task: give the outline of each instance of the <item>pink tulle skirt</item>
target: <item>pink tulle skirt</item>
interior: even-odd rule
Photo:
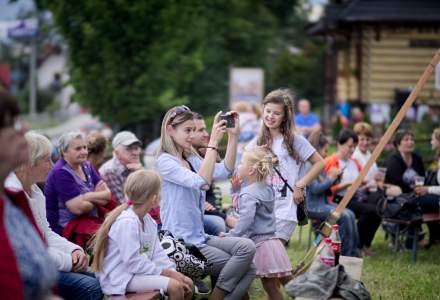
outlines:
[[[257,246],[256,253],[254,259],[254,264],[256,265],[257,273],[257,277],[279,277],[279,278],[291,275],[292,267],[287,254],[286,250],[280,239],[273,239],[269,239],[261,242],[256,245]]]

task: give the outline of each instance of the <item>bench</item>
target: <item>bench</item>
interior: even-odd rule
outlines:
[[[161,298],[161,294],[157,291],[145,291],[147,292],[137,293],[129,293],[125,295],[115,295],[109,296],[108,295],[107,300],[142,300],[159,299]]]
[[[412,253],[412,262],[416,264],[417,257],[418,236],[421,231],[421,223],[436,222],[440,222],[440,214],[436,213],[424,213],[422,221],[418,221],[414,222],[392,219],[383,219],[383,221],[389,223],[394,224],[398,224],[396,234],[394,238],[394,244],[393,249],[396,253],[401,249],[402,245],[401,241],[404,237],[400,229],[400,225],[403,225],[408,226],[408,230],[410,228],[414,229],[414,237],[417,237],[417,238],[413,238]]]
[[[361,279],[363,263],[363,259],[361,258],[354,257],[340,256],[339,263],[344,266],[344,268],[347,274],[351,277],[356,280],[360,280]],[[297,297],[296,300],[312,300],[308,298],[298,297]],[[341,299],[343,298],[333,297],[328,299],[332,300]],[[319,263],[316,259],[312,265],[312,266]]]

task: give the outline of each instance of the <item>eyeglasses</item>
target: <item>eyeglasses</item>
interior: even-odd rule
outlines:
[[[171,124],[177,116],[187,111],[191,111],[190,108],[184,105],[179,105],[181,106],[177,106],[172,109],[173,110],[170,116],[168,124]]]

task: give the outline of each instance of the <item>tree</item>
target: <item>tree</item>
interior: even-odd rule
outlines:
[[[77,92],[75,100],[88,107],[105,121],[125,126],[137,122],[159,119],[164,110],[178,103],[190,103],[194,108],[203,112],[212,111],[212,107],[226,103],[228,69],[230,65],[251,66],[264,66],[267,55],[267,46],[275,35],[276,25],[274,17],[261,1],[197,1],[193,0],[179,1],[131,1],[107,0],[53,1],[41,0],[36,2],[40,8],[47,8],[53,13],[55,21],[69,46],[70,54],[72,80]]]

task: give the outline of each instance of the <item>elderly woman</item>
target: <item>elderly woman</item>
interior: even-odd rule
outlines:
[[[99,282],[92,273],[81,273],[86,271],[88,266],[88,260],[86,255],[82,248],[70,242],[51,230],[46,218],[45,199],[44,194],[36,184],[38,182],[44,182],[52,166],[51,157],[51,144],[49,140],[42,135],[32,132],[28,132],[25,136],[29,150],[29,158],[28,162],[22,165],[9,175],[6,181],[5,186],[11,190],[24,191],[29,202],[34,218],[48,245],[49,254],[55,263],[59,272],[58,288],[61,296],[65,299],[102,299],[102,294]]]
[[[0,290],[2,299],[44,299],[49,295],[52,287],[56,282],[56,269],[46,250],[42,237],[38,230],[25,195],[22,191],[12,191],[4,188],[4,183],[8,175],[19,166],[27,162],[28,158],[28,149],[24,134],[26,130],[25,124],[18,118],[19,112],[18,106],[14,99],[7,92],[0,91],[0,183]]]
[[[45,187],[47,218],[52,229],[78,244],[83,247],[99,227],[103,220],[98,217],[98,212],[97,208],[106,206],[110,199],[111,193],[107,186],[101,179],[98,173],[95,171],[87,160],[88,153],[85,139],[83,134],[79,132],[70,132],[61,136],[59,140],[59,149],[61,156],[49,174],[47,180]]]
[[[425,170],[422,158],[414,151],[415,147],[414,134],[408,130],[400,130],[395,134],[393,143],[397,151],[390,156],[386,161],[387,171],[385,181],[400,186],[404,193],[419,192],[420,196],[417,200],[420,207],[423,213],[439,213],[439,200],[435,195],[429,194],[423,194],[422,189],[416,190],[416,185],[415,185],[417,176],[425,176]],[[440,225],[436,222],[427,222],[430,236],[430,243],[440,239]],[[407,240],[407,247],[412,243]]]

